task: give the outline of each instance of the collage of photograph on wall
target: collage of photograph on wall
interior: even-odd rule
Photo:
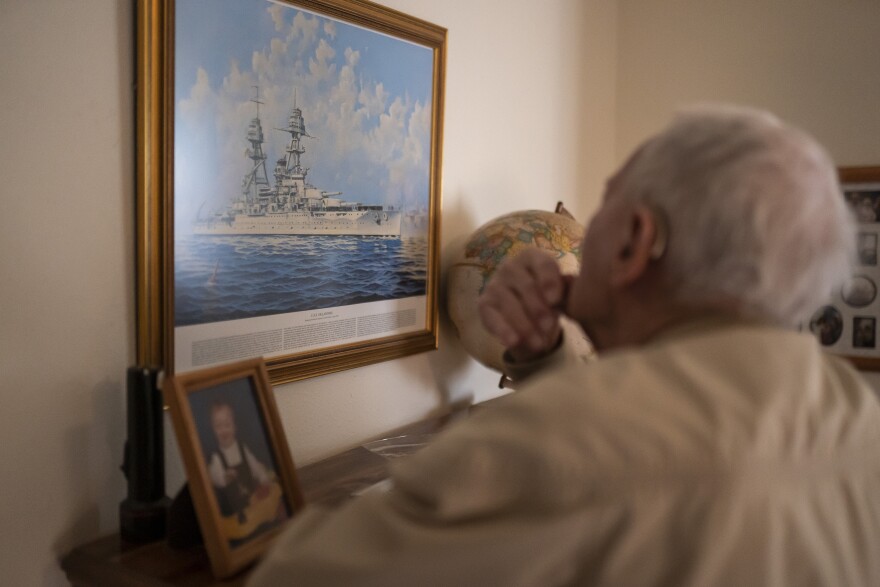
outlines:
[[[815,312],[809,322],[809,328],[826,348],[834,353],[849,357],[858,367],[880,371],[880,345],[878,339],[878,319],[880,315],[880,300],[877,295],[880,282],[880,266],[878,262],[878,242],[880,238],[880,167],[851,167],[839,169],[843,195],[857,222],[856,258],[853,274],[840,291],[834,292],[830,301]]]

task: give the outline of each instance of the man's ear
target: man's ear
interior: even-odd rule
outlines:
[[[622,232],[619,246],[611,267],[611,284],[616,287],[624,287],[637,281],[646,271],[652,259],[657,258],[655,243],[661,235],[659,233],[658,219],[649,207],[636,204],[628,211],[626,218],[621,227]]]

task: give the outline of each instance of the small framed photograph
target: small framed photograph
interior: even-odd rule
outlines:
[[[880,266],[878,262],[878,242],[880,238],[880,166],[870,167],[847,167],[838,169],[843,196],[851,209],[858,225],[854,274],[838,292],[834,292],[827,304],[815,311],[808,324],[809,329],[829,351],[849,358],[858,368],[868,370],[880,370],[880,350],[877,345],[877,320],[880,315],[880,300],[877,295],[880,282]]]
[[[163,388],[186,471],[194,506],[214,575],[220,578],[228,576],[249,565],[262,554],[283,526],[304,504],[293,463],[280,420],[263,359],[255,359],[169,377]]]
[[[871,316],[857,316],[853,318],[853,348],[859,348],[872,349],[876,347],[876,318]]]
[[[877,266],[877,251],[878,237],[877,233],[863,232],[859,232],[857,238],[857,247],[858,263],[863,266]]]

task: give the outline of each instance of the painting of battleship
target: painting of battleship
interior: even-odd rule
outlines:
[[[436,303],[436,238],[438,203],[437,127],[436,49],[297,7],[295,1],[243,0],[178,0],[175,6],[173,317],[176,368],[194,368],[234,359],[263,355],[268,357],[426,330]]]
[[[250,144],[244,154],[250,163],[242,181],[242,194],[226,210],[204,217],[197,217],[192,232],[199,235],[343,235],[400,237],[401,212],[392,206],[364,204],[340,198],[342,192],[328,192],[307,183],[308,169],[302,165],[301,158],[306,151],[303,140],[310,136],[306,131],[302,110],[294,103],[287,120],[287,126],[280,130],[290,135],[283,157],[278,159],[273,170],[274,184],[270,184],[267,173],[263,129],[259,114],[259,106],[265,103],[259,99],[259,87],[255,86],[256,96],[253,100],[257,112],[248,125],[246,140]]]

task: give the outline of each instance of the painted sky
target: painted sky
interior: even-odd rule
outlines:
[[[249,170],[250,159],[245,158],[247,125],[256,113],[255,86],[259,86],[260,114],[266,142],[263,146],[270,182],[275,161],[282,156],[290,134],[273,129],[285,126],[294,100],[302,110],[308,134],[302,163],[310,169],[308,181],[327,192],[343,191],[343,199],[420,209],[428,205],[433,51],[424,47],[267,0],[177,0],[176,9],[175,70],[175,209],[178,227],[183,228],[204,204],[206,209],[220,207],[239,196],[242,176]]]

